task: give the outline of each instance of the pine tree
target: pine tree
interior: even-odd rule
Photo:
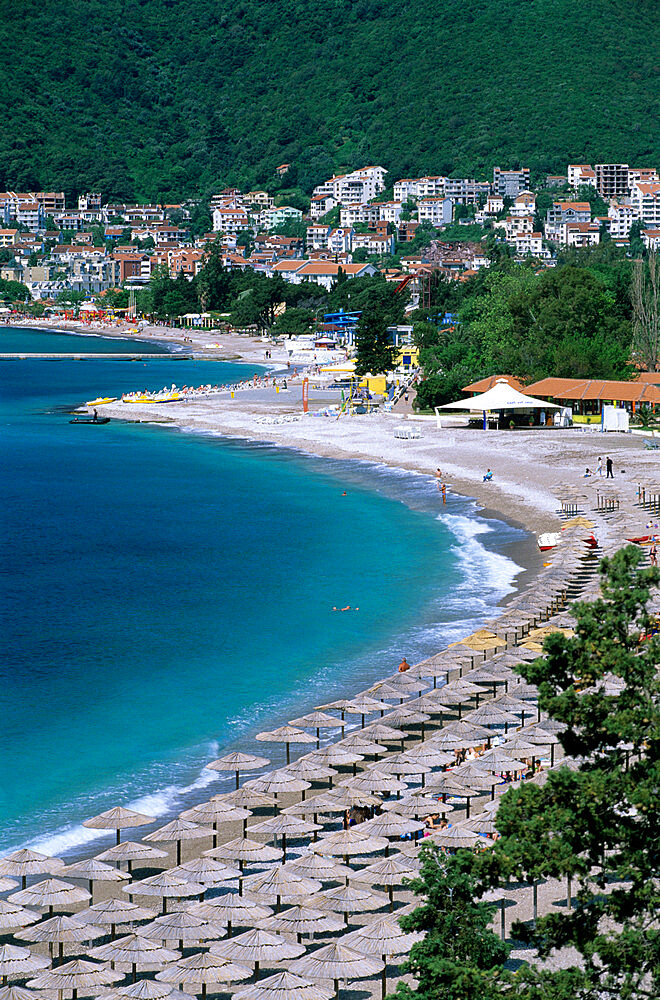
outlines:
[[[386,373],[392,370],[395,366],[396,351],[387,332],[387,320],[383,310],[376,308],[365,308],[358,322],[356,333],[356,375],[362,376],[368,373],[375,375]]]

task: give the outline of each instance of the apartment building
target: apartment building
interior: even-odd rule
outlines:
[[[595,164],[596,188],[603,199],[617,198],[628,195],[629,185],[629,164]]]
[[[498,194],[503,197],[509,197],[513,198],[521,192],[529,189],[530,183],[530,173],[529,168],[524,168],[517,170],[504,170],[497,166],[493,169],[493,177],[492,190],[493,194]]]
[[[648,227],[653,228],[660,226],[660,182],[642,183],[637,181],[633,186],[631,192],[631,205],[634,218],[639,219]]]

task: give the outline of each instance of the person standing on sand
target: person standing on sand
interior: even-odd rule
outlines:
[[[597,474],[602,477],[603,473],[603,468],[602,457],[598,456],[598,463],[596,471]]]
[[[612,460],[609,456],[606,460],[606,478],[613,478],[613,464]]]
[[[654,539],[650,548],[649,552],[650,562],[651,566],[657,567],[657,547],[655,539]]]
[[[437,468],[435,473],[436,483],[437,490],[440,491],[441,485],[441,479],[442,475],[441,470],[440,468]]]

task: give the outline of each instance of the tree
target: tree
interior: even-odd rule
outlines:
[[[11,280],[0,279],[0,300],[15,303],[19,303],[26,302],[31,299],[31,295],[27,286],[20,282]]]
[[[400,1000],[438,1000],[486,1000],[500,996],[502,987],[510,983],[511,977],[502,970],[510,949],[489,929],[495,905],[478,901],[479,883],[474,871],[473,855],[466,850],[458,850],[454,856],[442,856],[435,845],[423,845],[421,852],[422,863],[419,878],[410,882],[410,888],[424,900],[413,912],[400,918],[401,928],[407,932],[425,932],[424,940],[412,946],[409,959],[401,966],[401,973],[410,974],[418,981],[415,988],[404,982],[399,982],[394,996]]]
[[[653,251],[646,262],[640,259],[634,261],[631,288],[631,295],[633,306],[633,353],[636,360],[648,371],[657,371],[660,366],[660,321],[659,310],[660,270],[657,254]]]
[[[573,947],[581,961],[570,969],[573,997],[636,1000],[660,995],[660,934],[656,925],[660,904],[657,834],[660,821],[660,679],[660,638],[649,638],[652,624],[647,608],[651,588],[660,581],[658,569],[640,569],[642,553],[630,545],[600,563],[602,598],[573,606],[577,625],[573,638],[556,632],[544,641],[545,657],[517,668],[526,680],[539,686],[539,706],[567,728],[558,736],[566,753],[582,761],[576,771],[565,767],[550,772],[544,786],[525,785],[504,794],[496,820],[501,836],[489,858],[480,857],[476,863],[484,875],[483,885],[501,885],[505,878],[571,877],[576,885],[577,902],[573,911],[553,912],[538,919],[535,926],[514,925],[513,933],[536,947],[542,960],[559,948]],[[564,996],[562,973],[529,971],[524,977],[530,989],[541,984],[548,998]]]
[[[356,374],[360,376],[370,373],[375,375],[390,372],[395,366],[396,350],[388,334],[388,324],[384,308],[376,306],[371,306],[364,309],[358,321],[356,332]]]
[[[273,334],[285,336],[295,336],[309,334],[314,320],[314,313],[311,309],[293,307],[285,309],[287,310],[278,316],[272,329]]]
[[[224,309],[228,303],[232,281],[230,272],[224,267],[223,259],[224,251],[221,239],[217,238],[210,246],[204,258],[203,265],[197,276],[197,286],[202,311]]]

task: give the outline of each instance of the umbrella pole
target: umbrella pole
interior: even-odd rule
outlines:
[[[335,996],[338,996],[339,990],[339,981],[338,979],[334,979],[334,984]]]
[[[28,876],[24,875],[22,877],[22,889],[24,890],[26,889],[26,885],[27,877]]]
[[[132,963],[132,983],[136,983],[137,975],[137,967],[136,963]]]
[[[236,770],[235,774],[236,782],[236,790],[240,789],[239,788],[239,770]]]
[[[230,919],[227,923],[227,937],[231,939],[232,933],[232,923]]]
[[[571,878],[570,873],[567,877],[567,908],[569,912],[572,908],[572,895],[571,882]]]
[[[181,839],[176,841],[177,846],[176,855],[176,860],[177,866],[181,865],[181,847],[182,843]]]
[[[505,899],[502,895],[500,902],[500,932],[501,940],[505,942],[506,936],[506,932],[505,903]]]
[[[283,833],[282,836],[283,861],[286,862],[286,833]]]
[[[254,977],[255,975],[255,982],[259,980],[260,969],[260,965],[259,961],[256,961],[255,964]]]
[[[206,982],[202,982],[201,987],[201,992],[202,1000],[206,1000],[206,995],[207,991],[206,986]]]
[[[316,729],[316,745],[317,751],[320,747],[320,730],[318,726]]]
[[[116,832],[116,844],[119,845],[120,841],[120,829],[117,829]]]
[[[286,760],[287,766],[290,762],[290,744],[287,740],[286,744]]]
[[[381,995],[383,1000],[384,1000],[387,992],[387,971],[386,956],[382,956],[384,964],[381,981],[382,987],[382,991]]]

